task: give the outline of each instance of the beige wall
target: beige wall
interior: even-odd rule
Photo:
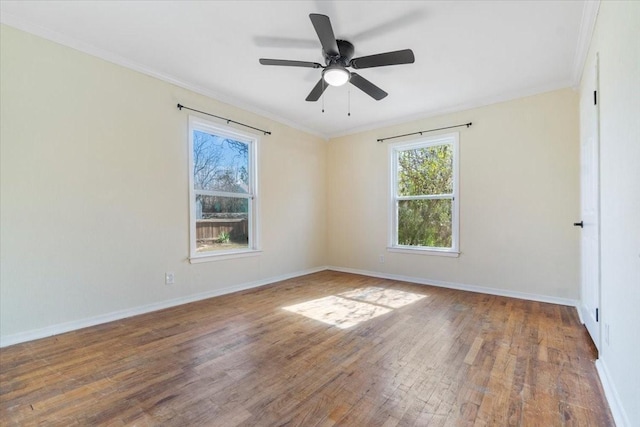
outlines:
[[[482,287],[549,297],[577,299],[579,295],[579,233],[571,224],[579,215],[579,154],[577,92],[567,89],[484,107],[330,140],[327,160],[328,206],[328,261],[330,265],[378,273]],[[395,141],[380,143],[375,139],[425,129],[443,127],[473,121],[473,127],[460,129],[460,258],[452,258],[387,252],[389,176],[388,145]],[[379,255],[384,255],[385,263],[379,263]]]
[[[325,171],[326,141],[153,78],[2,25],[0,38],[1,92],[1,212],[0,334],[4,338],[43,328],[232,287],[320,267],[325,264]],[[273,131],[271,136],[261,137],[259,148],[259,181],[261,201],[262,256],[190,265],[188,261],[188,191],[187,112],[176,109],[177,102]],[[175,271],[177,284],[169,287],[164,284],[164,272]]]
[[[640,426],[640,331],[640,226],[640,2],[603,1],[600,5],[599,13],[586,67],[591,65],[597,52],[599,56],[601,227],[601,302],[600,306],[602,339],[599,360],[599,370],[618,426]],[[585,96],[590,96],[591,88],[584,88]],[[606,326],[609,330],[608,343],[606,337]]]

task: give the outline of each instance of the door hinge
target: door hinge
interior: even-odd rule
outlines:
[[[600,309],[596,308],[596,322],[600,321],[599,320],[599,310]]]
[[[593,92],[594,100],[594,105],[597,105],[597,91],[595,91]]]

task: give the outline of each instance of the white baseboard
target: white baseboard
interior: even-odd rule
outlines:
[[[618,394],[611,380],[610,375],[606,366],[602,359],[598,359],[595,363],[596,367],[605,395],[607,401],[611,410],[615,423],[617,427],[623,427],[632,426],[623,407],[621,404]]]
[[[288,279],[326,270],[328,267],[322,266],[292,273],[231,286],[223,288],[187,296],[117,311],[78,320],[62,323],[41,328],[0,337],[0,348],[16,344],[43,338],[92,326],[164,309],[239,291],[255,288]]]
[[[584,307],[581,301],[580,301],[577,306],[577,310],[580,322],[584,325],[585,324],[584,320],[584,316],[583,313]]]
[[[578,301],[569,299],[518,292],[472,285],[441,281],[355,269],[332,266],[322,266],[314,268],[242,284],[235,285],[206,292],[117,311],[82,319],[0,337],[0,348],[20,343],[34,340],[130,317],[180,305],[243,290],[255,288],[280,281],[305,275],[325,270],[330,270],[414,283],[509,297],[572,306],[579,307]]]
[[[522,299],[576,307],[581,323],[584,324],[581,310],[582,306],[579,300],[570,299],[512,291],[487,287],[434,280],[362,270],[332,266],[328,266],[329,270],[362,275],[379,278],[404,281],[412,283],[442,287],[467,291]],[[631,425],[625,411],[621,404],[616,390],[611,380],[606,366],[601,359],[597,359],[595,364],[605,393],[605,397],[610,408],[617,427],[626,427]]]
[[[465,284],[428,279],[370,271],[332,266],[327,266],[329,270],[356,274],[380,278],[403,281],[413,283],[447,288],[487,294],[521,299],[576,307],[579,311],[579,301],[577,300],[550,296],[526,293],[501,289]]]
[[[576,307],[582,322],[582,316],[579,301],[575,300],[472,285],[449,282],[356,269],[333,266],[322,266],[292,273],[268,278],[178,298],[145,305],[69,322],[53,325],[43,328],[0,337],[0,348],[16,344],[43,338],[92,326],[164,309],[231,293],[263,286],[281,281],[326,270],[342,272],[386,279],[397,280],[413,283],[515,298]],[[608,402],[617,426],[624,427],[631,425],[621,404],[604,363],[600,359],[596,361],[596,367]]]

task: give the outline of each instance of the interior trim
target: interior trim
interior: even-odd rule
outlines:
[[[595,365],[604,391],[605,397],[612,413],[615,423],[617,427],[624,427],[631,426],[629,419],[620,401],[620,400],[605,364],[601,359],[595,360]]]
[[[584,68],[595,27],[600,4],[600,0],[584,1],[583,11],[575,53],[572,76],[572,87],[576,89],[579,88]]]
[[[328,266],[329,270],[362,275],[373,277],[402,281],[419,284],[473,292],[528,300],[568,306],[579,307],[579,300],[550,296],[526,293],[516,291],[465,284],[407,276],[363,270],[333,266]]]
[[[123,319],[135,316],[206,299],[231,293],[254,288],[289,279],[326,270],[327,268],[323,266],[258,280],[252,282],[244,283],[182,297],[153,303],[72,321],[53,325],[38,329],[26,331],[0,337],[0,348],[64,333],[88,327]]]
[[[167,74],[145,66],[121,56],[41,26],[35,25],[11,14],[3,13],[0,17],[0,23],[26,32],[106,61],[155,78],[193,92],[236,107],[286,125],[312,135],[327,139],[327,137],[303,126],[248,104],[240,102],[234,98],[179,79]]]

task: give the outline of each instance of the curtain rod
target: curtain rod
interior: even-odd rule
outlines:
[[[420,134],[421,135],[424,133],[454,128],[466,126],[468,128],[472,125],[472,122],[451,126],[445,127],[426,130],[410,133],[399,135],[383,138],[377,139],[378,142],[383,142],[390,139],[400,138],[402,137]]]
[[[261,129],[242,123],[229,119],[212,114],[185,106],[178,103],[176,107],[180,110],[185,109],[193,111],[210,116],[223,120],[227,122],[227,124],[232,123],[252,129],[261,132],[265,135],[271,135],[272,132]]]

